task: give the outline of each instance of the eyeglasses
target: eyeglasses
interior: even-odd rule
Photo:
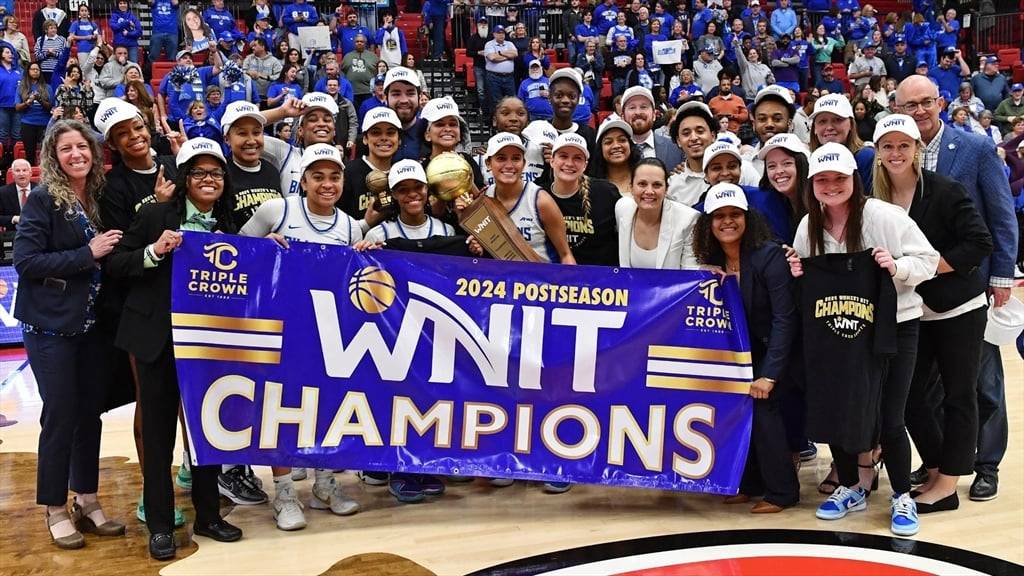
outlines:
[[[220,181],[224,179],[225,175],[225,171],[221,169],[213,169],[209,170],[199,169],[191,169],[188,173],[188,175],[192,180],[201,181],[208,177],[216,181]]]
[[[907,102],[899,106],[902,111],[908,114],[915,114],[919,109],[926,110],[930,110],[935,106],[938,99],[936,98],[926,98],[918,102]]]

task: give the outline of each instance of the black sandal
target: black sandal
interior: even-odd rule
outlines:
[[[820,494],[827,495],[833,494],[835,490],[839,488],[840,484],[837,480],[830,480],[827,475],[826,478],[818,485],[817,489]],[[836,472],[834,462],[830,466],[830,470],[829,475]]]
[[[884,464],[882,460],[875,461],[869,465],[863,465],[858,463],[858,468],[869,468],[874,469],[874,472],[870,489],[865,491],[867,496],[878,489],[879,483],[879,473],[881,468]]]

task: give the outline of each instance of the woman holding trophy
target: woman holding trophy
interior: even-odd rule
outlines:
[[[387,107],[378,107],[369,111],[364,118],[361,132],[367,154],[348,161],[345,170],[346,176],[342,196],[338,207],[357,220],[365,217],[369,209],[380,210],[390,205],[390,197],[387,192],[387,176],[401,141],[401,123],[395,111]]]

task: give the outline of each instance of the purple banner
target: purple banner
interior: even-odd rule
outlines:
[[[296,242],[286,251],[269,240],[186,232],[183,246],[175,252],[172,318],[175,354],[193,455],[200,464],[230,463],[396,471],[594,483],[730,494],[737,491],[749,444],[752,366],[738,285],[709,273],[515,263],[378,250],[361,253],[342,247]]]

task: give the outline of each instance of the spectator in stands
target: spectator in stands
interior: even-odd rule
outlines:
[[[294,47],[303,48],[299,40],[298,29],[302,27],[315,26],[320,22],[319,15],[315,6],[306,2],[306,0],[295,0],[294,2],[286,6],[282,18],[283,25],[287,27],[288,35],[287,39],[289,46]]]
[[[801,87],[799,79],[800,73],[800,56],[795,46],[792,45],[790,35],[784,33],[779,39],[776,49],[771,52],[771,70],[777,84],[781,85],[794,92],[799,92]]]
[[[833,57],[833,52],[837,49],[842,49],[845,45],[845,40],[840,36],[832,36],[828,34],[824,24],[820,24],[815,28],[815,33],[811,40],[811,46],[815,53],[814,78],[814,85],[818,86],[823,74],[822,75],[823,68],[830,67]]]
[[[884,63],[881,58],[877,57],[877,50],[878,46],[870,42],[865,44],[864,43],[862,55],[858,57],[849,65],[848,78],[854,85],[858,89],[869,82],[872,76],[885,76],[887,72]]]
[[[1010,95],[999,103],[994,112],[994,117],[1000,128],[1003,132],[1008,132],[1017,119],[1024,117],[1024,84],[1020,83],[1015,83],[1010,88]]]
[[[212,37],[220,37],[221,34],[226,31],[234,34],[237,30],[235,18],[231,11],[225,8],[225,4],[224,0],[212,0],[212,5],[202,12],[202,20],[208,25],[212,32]]]
[[[970,70],[957,47],[948,47],[943,52],[938,66],[929,69],[928,75],[938,87],[940,93],[945,90],[951,94],[957,94],[961,83],[970,77]]]
[[[804,97],[804,101],[803,106],[798,107],[794,115],[792,131],[802,142],[809,145],[812,128],[812,122],[809,116],[813,111],[816,100],[820,97],[821,93],[817,88],[810,88]]]
[[[384,12],[382,16],[383,23],[377,30],[374,44],[377,49],[379,58],[390,66],[402,66],[402,55],[408,52],[405,34],[400,28],[395,25],[394,16],[389,12]],[[467,34],[467,39],[471,37]]]
[[[21,131],[22,141],[25,145],[26,157],[31,163],[35,164],[36,152],[51,118],[52,94],[48,83],[43,79],[41,66],[38,61],[28,65],[27,70],[21,81],[18,92],[18,98],[15,108],[21,115]]]
[[[999,59],[993,56],[985,57],[980,73],[975,74],[971,79],[971,86],[976,97],[981,100],[985,109],[994,111],[1002,100],[1008,97],[1010,93],[1008,80],[1004,75],[999,73],[998,66]]]
[[[626,87],[626,82],[630,72],[634,66],[633,58],[634,54],[628,45],[627,37],[621,36],[616,38],[615,44],[609,54],[609,59],[611,63],[610,72],[612,83],[612,96],[622,95]]]
[[[75,43],[78,54],[88,54],[99,41],[101,36],[99,28],[91,19],[89,8],[88,4],[80,4],[78,8],[78,17],[74,22],[70,24],[68,39],[69,43]]]
[[[189,106],[187,117],[181,121],[180,131],[189,139],[198,138],[207,138],[223,144],[222,136],[219,132],[221,128],[218,121],[210,117],[206,104],[202,101],[196,101],[192,102]]]
[[[698,50],[708,50],[717,59],[721,59],[725,51],[725,47],[722,39],[718,33],[718,24],[715,20],[707,23],[706,32],[696,40],[695,44]]]
[[[477,97],[477,103],[484,112],[486,117],[493,116],[492,101],[488,96],[487,87],[487,61],[485,57],[485,49],[488,42],[492,39],[489,28],[489,24],[486,16],[482,15],[477,18],[477,24],[475,33],[469,36],[466,46],[467,56],[472,58],[473,64],[473,74]]]
[[[163,126],[157,124],[154,109],[154,101],[151,95],[146,89],[150,87],[140,80],[134,80],[126,83],[124,89],[124,95],[123,99],[138,108],[145,122],[147,127],[152,135],[161,134],[165,132]]]
[[[1024,134],[1024,117],[1020,116],[1016,116],[1012,118],[1010,131],[1004,135],[1003,142],[1004,144],[1016,140]]]
[[[100,234],[97,201],[104,183],[101,148],[89,129],[77,122],[60,122],[46,140],[43,169],[45,183],[30,195],[22,210],[14,257],[23,296],[17,303],[16,315],[23,323],[26,349],[36,366],[50,366],[36,377],[45,403],[42,411],[37,482],[37,501],[46,506],[47,525],[54,543],[61,549],[83,548],[85,539],[77,528],[106,536],[124,536],[126,526],[107,519],[96,498],[99,470],[101,418],[111,373],[105,359],[111,357],[110,335],[95,324],[100,305],[96,298],[101,286],[100,262],[122,238],[120,229]],[[69,517],[66,500],[69,486],[77,495]]]
[[[265,18],[260,18],[255,21],[254,25],[250,27],[250,31],[245,37],[247,43],[251,45],[251,42],[258,37],[264,38],[268,46],[274,46],[274,30],[269,19]],[[296,48],[290,48],[297,50],[297,46]]]
[[[732,76],[723,70],[719,75],[718,94],[709,100],[708,105],[717,121],[722,128],[734,133],[738,133],[741,126],[749,120],[749,114],[747,108],[742,98],[732,94]]]
[[[864,99],[859,97],[854,99],[852,104],[854,116],[857,125],[858,135],[862,141],[869,142],[873,139],[874,129],[877,123],[875,119],[871,105],[876,103]]]
[[[273,9],[268,0],[253,0],[252,5],[247,9],[244,17],[246,26],[249,30],[253,30],[258,26],[261,21],[272,26],[270,22],[276,22],[277,18],[274,14]]]
[[[970,82],[965,81],[960,84],[957,98],[951,101],[949,105],[949,109],[966,108],[972,119],[977,119],[985,108],[984,104],[974,93]]]
[[[261,101],[266,101],[267,91],[271,82],[280,76],[283,66],[281,62],[269,53],[267,44],[263,38],[256,38],[250,44],[252,52],[244,59],[242,66],[243,71],[255,82]]]
[[[434,59],[441,59],[445,51],[446,29],[448,24],[449,12],[452,0],[430,0],[428,9],[424,11],[424,16],[431,33],[431,54]]]
[[[936,65],[935,32],[930,23],[926,20],[925,16],[919,13],[914,13],[912,20],[913,24],[910,26],[910,30],[906,32],[909,45],[918,61],[922,60],[928,63],[929,68],[934,68]]]
[[[998,127],[993,124],[994,116],[993,112],[987,109],[982,111],[979,117],[978,124],[975,128],[975,132],[990,139],[997,145],[1002,143],[1002,136]]]
[[[842,64],[829,64],[822,69],[822,76],[815,85],[817,89],[830,94],[844,94],[845,90],[842,81],[834,77],[834,70],[836,66],[842,66]]]
[[[348,81],[352,84],[354,97],[353,102],[358,110],[364,101],[371,97],[372,93],[371,84],[375,76],[378,59],[376,55],[367,49],[367,36],[360,33],[354,39],[354,50],[345,54],[341,65],[341,69]]]
[[[108,23],[111,29],[112,37],[109,43],[115,48],[124,46],[128,52],[128,59],[133,62],[139,62],[138,55],[139,39],[142,35],[142,28],[141,21],[130,9],[130,3],[126,0],[118,0],[117,6],[112,12],[108,19]]]
[[[2,40],[13,46],[20,62],[19,67],[23,69],[30,60],[30,52],[27,39],[24,34],[18,31],[18,26],[17,17],[12,15],[8,15],[3,17],[4,28],[2,36]]]
[[[341,46],[342,54],[347,54],[356,50],[355,44],[357,36],[361,34],[366,38],[369,45],[373,45],[372,36],[370,30],[364,26],[358,25],[358,16],[355,10],[350,10],[345,17],[345,26],[337,28],[337,33],[338,40]]]
[[[599,94],[603,85],[603,76],[605,69],[605,63],[601,53],[597,48],[596,42],[592,40],[587,40],[584,51],[578,54],[574,63],[575,67],[579,69],[583,74],[585,83],[589,85],[596,94]]]
[[[37,39],[47,33],[47,28],[46,23],[50,21],[54,22],[58,29],[59,34],[66,37],[70,24],[66,12],[57,6],[57,0],[45,0],[44,4],[40,9],[36,11],[33,17],[32,28],[33,37]]]
[[[620,9],[614,0],[604,0],[604,2],[597,5],[593,15],[595,23],[601,36],[606,37],[609,29],[616,25],[618,16]]]
[[[669,103],[673,106],[677,107],[688,100],[691,94],[701,90],[700,86],[694,83],[694,78],[692,70],[683,68],[679,75],[679,83],[677,87],[673,89],[669,96]]]
[[[180,43],[179,34],[179,0],[154,0],[152,7],[152,32],[148,59],[151,63],[159,60],[170,61],[174,57]]]
[[[65,109],[73,107],[78,108],[84,111],[91,107],[94,100],[94,95],[91,83],[84,81],[81,67],[76,64],[70,64],[66,69],[65,76],[63,82],[57,89],[54,98],[54,105]]]
[[[167,124],[172,127],[187,116],[188,107],[193,100],[204,100],[205,89],[220,72],[221,65],[218,51],[211,51],[211,59],[214,65],[198,67],[193,66],[192,54],[187,50],[181,50],[177,55],[177,66],[161,80],[157,97],[158,108],[160,117],[166,120]]]
[[[695,60],[693,70],[695,80],[702,92],[707,93],[718,84],[718,75],[721,71],[723,67],[721,63],[707,47],[703,46],[698,48],[699,52],[699,57]],[[740,69],[743,70],[745,65],[745,60],[741,56],[740,63]],[[738,51],[738,55],[742,56]]]
[[[772,34],[777,38],[787,35],[792,36],[793,32],[798,26],[798,19],[796,13],[790,6],[790,0],[779,0],[777,7],[771,14],[770,23]]]
[[[124,69],[124,73],[121,80],[114,90],[113,97],[124,97],[126,86],[131,82],[138,81],[143,83],[147,92],[151,97],[155,97],[151,85],[144,81],[141,67],[137,64],[129,62]]]
[[[301,87],[304,93],[310,89],[309,74],[309,69],[303,64],[301,54],[297,48],[290,48],[282,65],[283,66],[291,65],[297,67],[295,81]]]
[[[108,89],[97,84],[103,69],[108,60],[110,49],[109,45],[103,44],[95,47],[86,55],[79,55],[79,58],[82,63],[83,79],[91,84],[93,88],[94,98],[93,105],[97,104],[113,92],[113,88]]]
[[[66,39],[58,34],[58,24],[52,20],[48,20],[44,25],[45,35],[36,40],[34,52],[36,61],[40,63],[43,74],[44,81],[49,83],[52,75],[59,63],[67,60],[69,49]]]
[[[741,83],[746,94],[756,94],[759,87],[775,83],[775,79],[769,67],[765,64],[761,62],[761,52],[756,48],[751,48],[746,51],[739,49],[736,50],[741,78]],[[703,92],[708,93],[707,88]]]
[[[654,86],[662,84],[662,80],[659,73],[652,72],[648,67],[646,55],[642,52],[637,52],[633,59],[633,66],[629,71],[626,78],[625,87],[641,86],[653,91]]]
[[[905,78],[913,74],[916,60],[907,50],[907,44],[906,37],[901,34],[895,35],[892,53],[885,55],[883,59],[888,77],[900,82]]]
[[[0,162],[0,168],[6,169],[13,159],[13,151],[14,143],[20,141],[20,115],[16,108],[18,92],[22,74],[18,66],[15,51],[9,46],[0,46],[0,144],[3,148],[3,158]]]
[[[115,91],[124,81],[125,72],[129,64],[128,55],[130,50],[124,46],[114,47],[113,58],[108,60],[104,59],[105,63],[92,81],[97,103],[109,95],[115,95]],[[85,78],[89,79],[92,75],[88,71]],[[98,54],[95,63],[99,63]]]
[[[518,92],[518,98],[524,102],[531,122],[538,120],[551,120],[553,113],[550,101],[548,78],[544,75],[544,71],[540,60],[532,60],[528,67],[528,77],[521,82]]]
[[[944,15],[941,14],[936,17],[936,26],[937,30],[936,39],[936,46],[940,52],[950,47],[957,48],[958,40],[958,35],[961,27],[960,23],[957,19],[957,13],[955,9],[951,8],[946,11]]]
[[[287,98],[292,97],[301,99],[305,92],[296,80],[298,67],[293,64],[284,65],[276,81],[268,87],[267,96],[267,107],[272,108],[278,106]]]
[[[486,43],[485,52],[487,75],[487,84],[490,97],[490,110],[494,110],[498,101],[507,96],[515,96],[514,74],[515,62],[518,56],[518,52],[515,46],[510,42],[506,41],[505,29],[501,24],[494,28],[494,39]]]

